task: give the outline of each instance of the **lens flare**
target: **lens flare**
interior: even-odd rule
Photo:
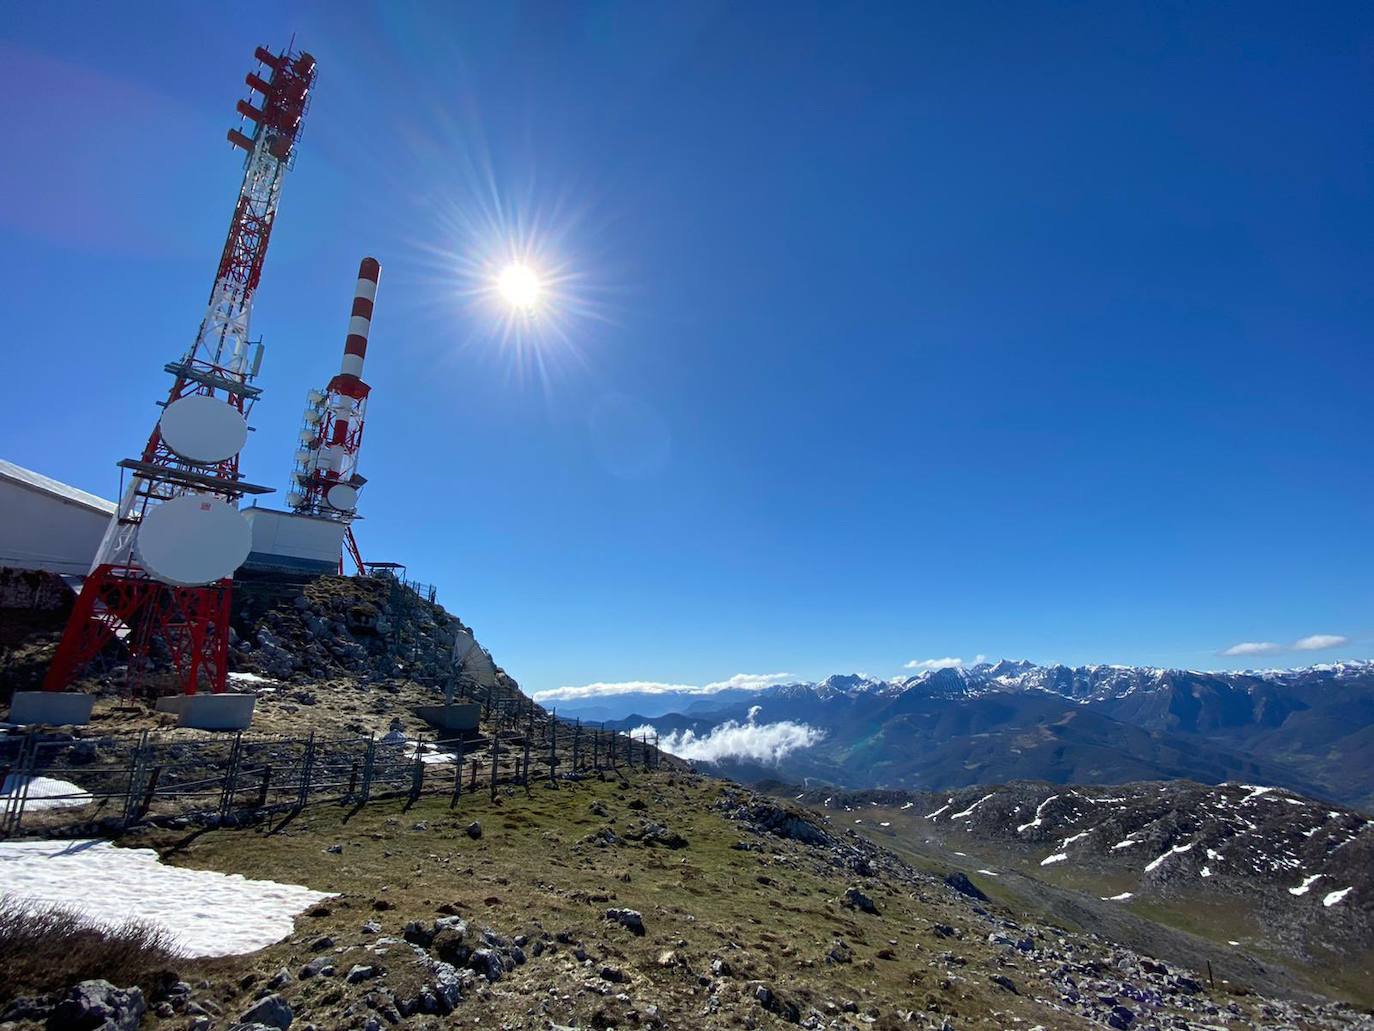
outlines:
[[[539,307],[543,294],[542,285],[539,275],[526,264],[510,264],[503,269],[496,281],[496,289],[504,302],[513,308],[526,312],[532,312]]]

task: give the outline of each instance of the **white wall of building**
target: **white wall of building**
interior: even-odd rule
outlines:
[[[62,574],[83,576],[88,572],[115,507],[113,503],[0,459],[0,566],[28,569],[40,569]]]

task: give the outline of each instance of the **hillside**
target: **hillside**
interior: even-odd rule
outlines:
[[[1277,785],[1356,806],[1374,807],[1374,662],[1339,663],[1292,670],[1220,673],[1113,666],[1044,666],[1006,661],[937,670],[893,682],[853,676],[682,701],[681,712],[652,716],[633,714],[614,723],[618,727],[651,725],[662,733],[690,731],[699,737],[725,721],[742,721],[757,706],[759,722],[794,721],[821,732],[815,746],[793,750],[767,771],[725,760],[722,771],[750,778],[773,776],[797,782],[812,778],[839,786],[940,790],[1028,778],[1067,784],[1181,778],[1213,783],[1231,780]]]
[[[457,813],[438,800],[371,806],[352,815],[327,806],[244,830],[151,830],[130,834],[121,844],[155,847],[174,864],[300,882],[338,895],[305,913],[288,939],[249,956],[181,962],[150,993],[146,1029],[223,1026],[241,1017],[292,1014],[292,1027],[436,1028],[445,1026],[739,1028],[776,1026],[910,1028],[1291,1026],[1313,1028],[1369,1026],[1351,1010],[1303,997],[1273,998],[1262,967],[1219,963],[1215,990],[1205,974],[971,897],[963,880],[919,871],[866,840],[746,791],[694,775],[637,773],[628,779],[566,781],[522,795],[465,799]],[[678,836],[670,847],[634,834],[648,820],[667,826]],[[37,1018],[17,1021],[16,1028],[38,1028],[47,1002],[24,1003]]]
[[[1140,948],[1177,948],[1183,954],[1244,953],[1311,986],[1374,984],[1374,821],[1362,813],[1263,786],[1228,784],[1216,787],[1177,781],[1090,787],[1021,782],[946,793],[808,791],[800,799],[817,808],[830,823],[863,833],[908,855],[970,864],[975,882],[989,891],[1009,894],[1034,911],[1080,922]]]

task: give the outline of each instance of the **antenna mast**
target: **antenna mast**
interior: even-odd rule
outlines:
[[[261,98],[261,107],[241,99],[236,110],[252,124],[251,134],[231,128],[227,140],[245,152],[244,175],[207,308],[194,341],[182,357],[164,368],[174,378],[160,417],[139,458],[118,462],[131,476],[76,603],[44,683],[45,691],[62,691],[114,636],[124,637],[130,653],[130,690],[142,675],[154,637],[166,647],[180,690],[193,695],[204,679],[215,693],[225,690],[232,575],[248,553],[252,534],[236,506],[244,495],[271,492],[240,479],[238,456],[248,433],[246,418],[261,391],[251,383],[260,370],[263,348],[248,337],[252,298],[260,279],[285,173],[290,169],[317,69],[313,56],[290,49],[274,54],[260,46],[254,53],[260,65],[244,81]]]

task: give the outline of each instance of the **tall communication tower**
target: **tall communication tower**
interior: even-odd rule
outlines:
[[[123,637],[130,653],[130,685],[135,684],[159,641],[183,692],[194,694],[204,681],[216,693],[225,689],[232,575],[250,551],[251,533],[236,504],[245,495],[271,492],[240,479],[238,456],[248,431],[246,418],[261,391],[251,384],[261,365],[263,347],[248,336],[252,299],[260,278],[285,176],[290,167],[316,75],[316,62],[310,54],[289,49],[275,55],[261,46],[254,53],[260,65],[245,80],[262,105],[241,99],[236,110],[251,123],[229,131],[228,141],[245,151],[244,176],[205,315],[192,345],[182,357],[164,367],[173,379],[162,414],[139,457],[117,463],[131,475],[69,620],[44,684],[44,691],[61,691],[116,636]]]
[[[371,389],[362,376],[381,267],[375,258],[367,257],[360,264],[340,370],[323,390],[311,390],[308,396],[287,502],[294,512],[344,522],[344,545],[360,573],[364,570],[361,555],[351,530],[360,490],[367,480],[358,473],[358,460],[363,434],[367,399]],[[341,554],[339,571],[344,571]]]

